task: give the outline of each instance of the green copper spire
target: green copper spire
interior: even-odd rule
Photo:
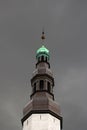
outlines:
[[[42,47],[38,49],[36,53],[36,57],[37,59],[42,56],[47,57],[49,60],[50,55],[49,54],[49,50],[43,45]]]

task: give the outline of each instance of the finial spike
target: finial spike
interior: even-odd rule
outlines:
[[[45,38],[44,32],[44,28],[43,27],[41,39],[44,40]]]

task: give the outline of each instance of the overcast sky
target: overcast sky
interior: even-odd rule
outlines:
[[[42,46],[42,42],[40,38],[43,26],[45,30],[46,40],[44,44],[50,51],[51,58],[50,61],[53,72],[55,79],[55,86],[54,90],[55,96],[56,101],[60,104],[63,118],[63,130],[87,130],[87,1],[85,0],[24,0],[0,0],[0,130],[22,130],[21,120],[22,116],[22,111],[24,107],[28,102],[31,91],[30,79],[35,68],[36,59],[35,58],[37,49]]]

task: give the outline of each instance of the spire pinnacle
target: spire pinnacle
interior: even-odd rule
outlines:
[[[44,40],[45,39],[44,30],[43,28],[42,33],[41,39]]]

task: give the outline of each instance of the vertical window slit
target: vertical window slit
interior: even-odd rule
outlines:
[[[44,86],[44,81],[42,80],[40,80],[40,90],[43,90]]]

